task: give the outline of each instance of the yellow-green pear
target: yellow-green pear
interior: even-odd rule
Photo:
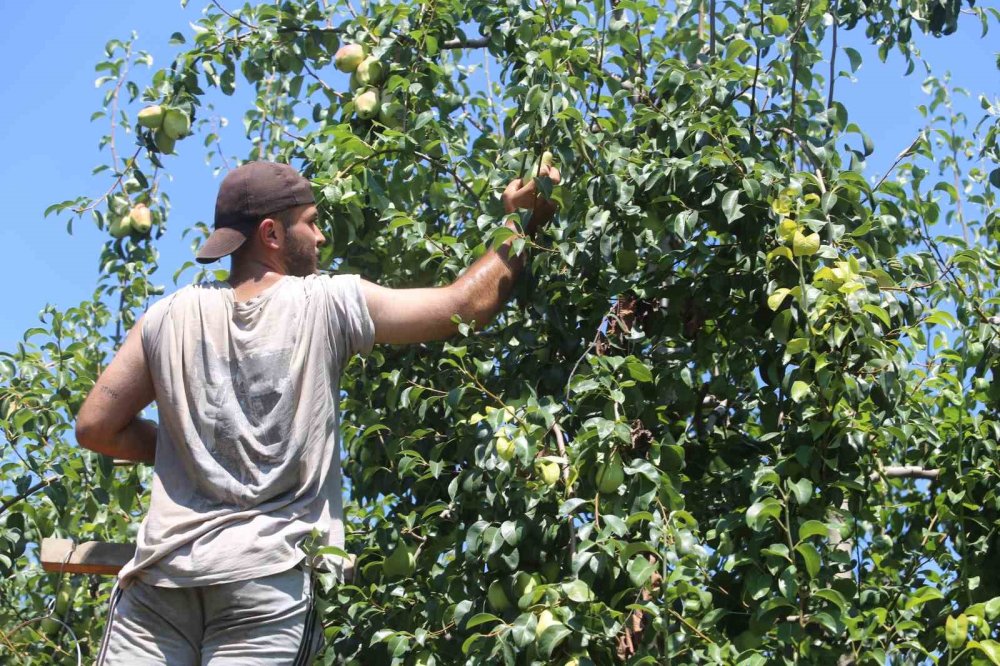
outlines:
[[[164,113],[163,108],[159,105],[152,105],[141,110],[138,114],[138,122],[143,127],[151,129],[158,129],[162,125]]]
[[[415,570],[415,554],[401,542],[398,542],[395,549],[383,562],[383,571],[387,577],[391,578],[411,576]]]
[[[535,177],[539,176],[543,167],[552,167],[554,157],[551,151],[544,151],[540,158],[528,171],[523,179],[524,183],[527,184],[527,182]]]
[[[112,237],[119,239],[124,237],[130,233],[131,229],[128,215],[115,218],[111,223],[109,227],[109,231]]]
[[[546,462],[548,461],[538,463],[538,469],[545,484],[549,486],[553,486],[558,482],[560,475],[560,469],[558,464],[554,462]]]
[[[542,573],[546,581],[550,583],[555,583],[559,581],[561,577],[561,565],[559,561],[554,559],[549,559],[542,567]]]
[[[154,135],[154,141],[158,151],[164,154],[173,154],[175,145],[175,139],[169,136],[163,129],[158,129]]]
[[[596,478],[596,483],[598,490],[602,493],[611,493],[615,492],[624,480],[624,471],[621,462],[616,457],[610,461],[602,464],[598,467]]]
[[[355,74],[359,82],[363,85],[377,85],[381,82],[384,72],[384,67],[380,60],[372,56],[368,56],[358,65]]]
[[[162,129],[166,135],[175,140],[186,136],[190,130],[190,118],[186,113],[178,109],[169,109],[164,113]]]
[[[338,70],[347,73],[354,72],[364,59],[365,55],[364,47],[359,44],[349,44],[339,48],[335,55],[335,65]]]
[[[379,102],[379,95],[377,89],[371,88],[366,90],[356,97],[354,101],[356,112],[359,118],[366,119],[370,119],[378,112]]]
[[[546,629],[552,626],[560,623],[555,617],[550,610],[544,609],[538,616],[536,627],[536,638],[540,638]]]
[[[152,225],[151,212],[145,204],[139,203],[131,208],[129,215],[130,223],[133,230],[138,233],[144,235],[148,233]]]
[[[511,605],[510,601],[507,596],[501,581],[495,580],[489,585],[487,593],[488,601],[491,607],[498,612],[502,612],[509,609]]]
[[[499,457],[504,460],[509,461],[514,457],[515,451],[515,446],[513,442],[503,434],[499,434],[496,440],[496,450]]]
[[[530,595],[537,586],[544,583],[539,574],[535,573],[530,574],[522,571],[516,574],[513,587],[514,596],[517,601],[518,607],[523,609],[530,605],[532,597]]]
[[[392,129],[397,129],[402,128],[405,111],[405,107],[391,95],[383,95],[379,111],[379,121],[384,125]]]

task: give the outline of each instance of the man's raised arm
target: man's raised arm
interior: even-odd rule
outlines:
[[[451,318],[457,313],[465,323],[475,320],[477,329],[482,329],[495,315],[507,300],[525,261],[525,253],[510,257],[513,236],[496,249],[491,248],[450,285],[436,288],[392,289],[362,280],[362,288],[375,328],[375,342],[396,344],[426,342],[451,337],[459,330]],[[509,184],[502,195],[505,211],[509,214],[522,207],[533,211],[525,232],[532,237],[539,226],[549,221],[555,213],[556,205],[539,195],[534,179],[525,185],[519,178]],[[547,175],[555,184],[561,180],[557,169],[543,167],[541,175]],[[516,230],[516,225],[511,221],[506,225]]]

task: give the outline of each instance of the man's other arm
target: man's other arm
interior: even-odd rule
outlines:
[[[108,367],[103,371],[84,402],[77,416],[75,432],[78,443],[85,448],[116,458],[152,463],[155,456],[157,426],[154,422],[136,417],[154,398],[154,389],[141,341],[141,317],[129,332],[124,343]]]
[[[374,323],[376,343],[404,344],[446,339],[456,334],[459,328],[451,319],[457,313],[464,322],[474,321],[480,330],[488,324],[507,300],[524,265],[526,252],[511,257],[511,247],[515,236],[508,239],[496,249],[491,248],[450,285],[436,288],[392,289],[362,280],[362,288],[368,309]],[[516,179],[505,190],[502,197],[505,209],[508,214],[520,208],[532,209],[533,213],[525,231],[528,236],[533,236],[538,227],[552,219],[556,207],[538,194],[534,180],[525,185]],[[555,184],[560,178],[558,171],[553,167],[546,173]],[[516,224],[509,220],[506,225],[516,231]]]

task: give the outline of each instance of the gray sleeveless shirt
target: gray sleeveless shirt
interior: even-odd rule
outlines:
[[[285,276],[252,299],[236,303],[233,290],[226,282],[216,281],[187,286],[153,303],[142,321],[141,340],[153,381],[159,421],[150,507],[138,531],[135,557],[118,574],[123,588],[136,578],[155,586],[182,587],[232,582],[282,572],[302,560],[301,542],[317,527],[327,545],[344,546],[339,439],[339,382],[341,371],[354,353],[368,354],[374,344],[374,326],[366,306],[358,275],[316,275],[305,277]]]

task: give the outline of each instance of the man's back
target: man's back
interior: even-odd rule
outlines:
[[[330,528],[330,544],[343,544],[342,507],[338,444],[338,383],[341,370],[353,353],[368,353],[375,336],[357,276],[311,275],[307,277],[284,276],[253,298],[237,303],[233,289],[224,281],[188,286],[156,302],[144,317],[141,336],[156,394],[160,422],[150,512],[140,528],[135,559],[121,571],[124,586],[135,575],[147,583],[167,588],[233,582],[287,570],[303,557],[297,546],[316,524]]]

